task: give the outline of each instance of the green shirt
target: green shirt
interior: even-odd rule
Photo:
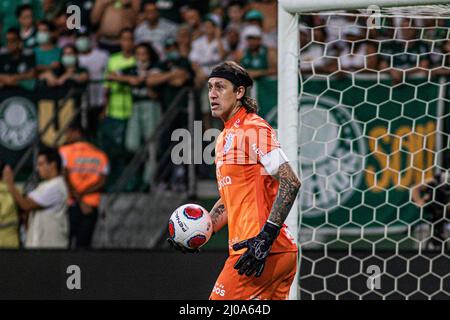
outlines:
[[[261,70],[268,69],[269,65],[268,58],[268,51],[267,47],[263,46],[262,45],[258,51],[259,52],[253,53],[248,50],[249,49],[245,50],[244,55],[241,60],[241,64],[245,69],[252,70]]]
[[[55,61],[58,62],[60,61],[62,51],[61,48],[55,46],[55,47],[49,50],[45,51],[43,51],[40,47],[36,47],[34,50],[36,61],[36,65],[48,66]]]
[[[24,49],[21,54],[17,58],[8,53],[0,54],[0,74],[21,74],[29,71],[35,67],[35,57],[31,49]],[[33,90],[35,85],[35,79],[31,79],[27,80],[19,81],[19,85],[25,89],[29,90]]]
[[[106,86],[109,90],[109,95],[107,109],[107,116],[117,119],[125,120],[131,115],[132,109],[132,96],[131,89],[129,85],[111,81],[107,81]],[[110,56],[107,66],[107,74],[120,71],[133,66],[136,64],[135,57],[133,56],[126,58],[121,51]]]

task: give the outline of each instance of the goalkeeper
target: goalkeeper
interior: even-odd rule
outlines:
[[[215,233],[228,223],[229,245],[229,256],[211,294],[210,299],[242,300],[253,299],[287,299],[297,266],[297,246],[284,223],[300,188],[300,181],[288,162],[287,158],[276,139],[275,132],[268,123],[256,114],[257,108],[256,101],[247,96],[253,82],[247,71],[236,63],[227,61],[215,67],[209,76],[208,89],[212,116],[221,119],[224,123],[224,128],[217,140],[215,150],[216,173],[220,198],[210,212],[214,226]]]

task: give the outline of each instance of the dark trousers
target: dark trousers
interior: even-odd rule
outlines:
[[[87,215],[83,214],[78,204],[74,204],[76,205],[69,206],[68,213],[69,211],[70,229],[70,247],[81,248],[86,248],[90,247],[93,235],[98,217],[98,209],[94,208],[92,212]]]

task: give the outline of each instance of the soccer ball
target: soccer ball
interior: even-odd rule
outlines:
[[[172,239],[179,244],[187,248],[192,249],[200,248],[202,246],[207,243],[211,236],[213,231],[213,227],[211,218],[207,210],[196,204],[186,204],[177,208],[172,214],[169,220],[169,234]]]

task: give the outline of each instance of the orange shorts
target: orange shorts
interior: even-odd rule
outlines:
[[[264,270],[261,277],[257,278],[253,275],[249,277],[245,275],[239,275],[237,270],[233,268],[241,255],[233,255],[229,257],[225,263],[224,267],[217,280],[209,299],[214,300],[284,300],[288,299],[290,287],[294,279],[297,268],[297,252],[287,252],[285,253],[278,253],[270,254],[266,261]]]

